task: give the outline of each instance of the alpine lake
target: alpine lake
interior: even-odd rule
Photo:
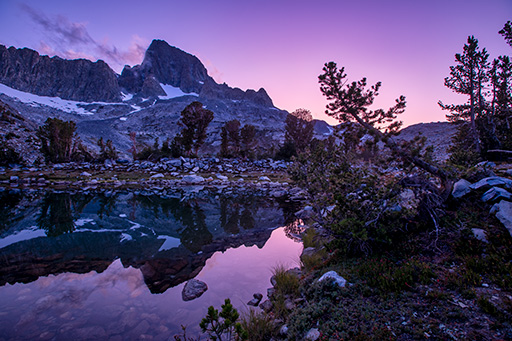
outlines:
[[[106,189],[91,191],[86,189],[64,190],[0,188],[0,340],[80,340],[87,339],[126,340],[135,339],[170,340],[186,326],[187,336],[201,336],[199,324],[211,304],[218,310],[227,297],[242,314],[249,309],[248,303],[256,292],[263,294],[265,301],[273,267],[298,267],[302,244],[295,236],[298,224],[294,216],[297,207],[284,198],[278,200],[256,190],[190,186],[168,189]],[[207,290],[197,298],[185,300],[183,296],[184,285],[193,278],[207,284]]]

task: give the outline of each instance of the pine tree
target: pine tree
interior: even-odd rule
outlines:
[[[285,122],[285,140],[288,144],[293,145],[294,149],[298,152],[303,152],[310,144],[313,137],[314,128],[314,124],[312,115],[310,111],[306,109],[298,109],[291,113],[287,115]]]
[[[470,96],[468,105],[444,105],[441,101],[439,104],[443,110],[449,110],[451,113],[447,115],[448,120],[453,122],[465,120],[470,122],[470,128],[475,150],[479,155],[481,152],[481,143],[476,121],[479,115],[482,115],[485,106],[484,91],[485,83],[488,79],[488,72],[490,68],[488,60],[489,56],[485,48],[481,50],[478,45],[478,40],[473,36],[469,36],[467,42],[463,48],[463,53],[457,53],[455,56],[456,66],[450,66],[450,76],[445,78],[445,86],[458,93]]]
[[[190,155],[192,154],[197,156],[198,151],[200,147],[204,142],[207,136],[206,132],[209,124],[213,119],[214,115],[213,112],[203,107],[202,103],[195,101],[188,105],[181,113],[181,117],[179,123],[183,128],[177,136],[175,140],[183,149],[186,154]]]
[[[256,130],[254,126],[249,124],[245,124],[242,128],[240,132],[241,140],[241,153],[242,157],[246,157],[250,158],[254,157],[254,152],[253,151],[255,144],[255,140]]]
[[[75,136],[76,124],[72,121],[63,121],[57,118],[48,118],[43,126],[39,127],[37,134],[41,141],[41,151],[47,160],[54,163],[64,162],[68,162],[70,161],[73,148],[73,140]]]

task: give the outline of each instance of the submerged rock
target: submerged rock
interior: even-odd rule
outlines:
[[[194,279],[190,279],[186,284],[183,289],[182,293],[182,297],[183,301],[189,301],[199,297],[208,289],[207,284],[201,281]]]

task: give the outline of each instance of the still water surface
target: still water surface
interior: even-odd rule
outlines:
[[[289,227],[293,225],[292,209],[286,202],[278,202],[256,193],[238,193],[227,190],[197,189],[192,190],[156,191],[139,192],[129,191],[93,193],[0,192],[0,339],[141,339],[168,340],[181,331],[181,325],[186,325],[189,336],[200,334],[198,325],[209,304],[219,308],[226,297],[240,310],[248,309],[246,304],[256,292],[266,294],[272,267],[282,264],[288,267],[297,266],[302,245],[289,237]],[[193,277],[208,284],[208,290],[199,298],[185,302],[181,297],[184,284]]]

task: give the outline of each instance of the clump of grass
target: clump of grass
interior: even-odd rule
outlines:
[[[302,268],[308,272],[321,268],[321,267],[324,263],[324,261],[326,253],[325,249],[321,249],[323,250],[318,250],[318,251],[311,255],[303,255],[301,258],[301,262]]]
[[[272,270],[273,277],[275,281],[274,287],[277,295],[284,296],[290,295],[291,296],[297,296],[299,293],[299,289],[300,285],[299,278],[295,274],[288,272],[284,265],[280,264],[275,266]]]
[[[276,325],[270,317],[269,315],[263,313],[259,313],[252,309],[250,309],[248,313],[243,314],[241,320],[241,324],[243,328],[248,334],[251,340],[258,341],[269,340],[277,333],[277,329]]]
[[[317,248],[321,245],[318,244],[320,244],[318,240],[318,232],[313,228],[309,228],[301,235],[302,239],[304,248],[313,247]]]
[[[385,293],[392,292],[398,292],[410,289],[417,283],[427,284],[436,275],[428,264],[420,261],[411,260],[398,264],[392,262],[384,258],[380,259],[370,259],[359,264],[357,268],[358,275],[370,286],[378,289]]]

